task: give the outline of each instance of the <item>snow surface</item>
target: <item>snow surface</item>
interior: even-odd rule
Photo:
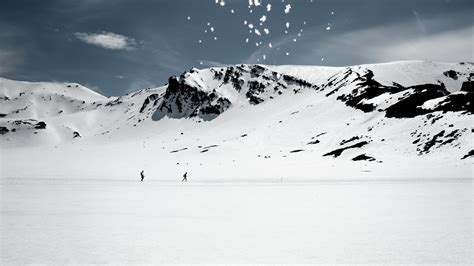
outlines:
[[[315,182],[308,181],[288,182],[257,180],[235,181],[195,181],[192,175],[189,183],[160,182],[157,176],[148,175],[144,183],[138,182],[138,174],[135,180],[92,179],[85,176],[80,179],[22,179],[1,179],[1,231],[0,264],[5,265],[39,263],[45,264],[110,263],[114,264],[137,263],[318,263],[432,264],[473,263],[473,190],[472,180],[443,181],[439,180],[423,181],[419,180],[374,182],[367,180],[352,182],[337,181]]]

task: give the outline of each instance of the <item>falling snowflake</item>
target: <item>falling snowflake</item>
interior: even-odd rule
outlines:
[[[301,41],[307,22],[307,17],[299,21],[295,20],[294,16],[287,14],[294,13],[295,1],[285,0],[278,1],[248,0],[248,6],[246,0],[234,1],[230,2],[225,0],[211,0],[224,12],[228,14],[237,14],[238,9],[237,6],[242,4],[244,9],[247,5],[246,12],[239,12],[244,25],[240,24],[243,29],[248,30],[248,34],[243,38],[246,44],[254,43],[258,50],[262,52],[269,49],[273,49],[273,52],[289,56],[291,48],[287,47],[287,51],[282,50],[284,49],[274,45],[270,40],[281,36],[274,36],[274,34],[282,34],[282,30],[291,44],[295,45],[297,41]],[[203,45],[210,38],[216,41],[218,38],[225,37],[219,35],[219,30],[225,30],[224,27],[216,26],[219,24],[214,24],[211,18],[209,22],[205,21],[204,32],[206,34],[213,33],[205,39],[201,38],[196,42]],[[284,15],[288,15],[286,21],[280,22],[279,28],[274,27],[279,23],[275,23],[273,14],[277,17]],[[272,56],[268,52],[265,54],[260,53],[260,61],[269,59]],[[331,31],[333,26],[330,22],[321,30]],[[335,15],[335,11],[329,10],[326,12],[333,16]],[[309,4],[317,1],[311,0],[301,4]],[[191,16],[187,16],[187,21],[191,20]],[[320,59],[324,62],[324,56]],[[196,21],[195,16],[192,21]],[[234,19],[238,17],[231,16]],[[227,2],[231,3],[228,6]],[[300,4],[298,3],[298,9]]]

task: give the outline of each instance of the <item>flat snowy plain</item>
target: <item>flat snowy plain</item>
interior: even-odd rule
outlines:
[[[373,181],[368,180],[346,181],[273,180],[205,181],[183,183],[153,180],[151,176],[141,183],[136,180],[52,179],[1,179],[1,264],[46,263],[64,264],[69,263],[430,263],[473,263],[473,181],[468,179],[440,180],[395,180]]]

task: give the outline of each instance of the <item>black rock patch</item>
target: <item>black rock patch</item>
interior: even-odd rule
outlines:
[[[159,95],[157,94],[152,94],[150,95],[145,99],[143,104],[139,112],[142,113],[143,113],[143,112],[148,105],[153,101],[154,101],[159,98]]]
[[[458,75],[459,73],[453,70],[451,70],[443,72],[443,76],[444,74],[445,76],[450,78],[454,80],[457,80],[458,79]]]
[[[467,158],[472,157],[474,156],[474,150],[470,150],[472,151],[469,151],[466,155],[461,158],[461,160],[463,160]]]
[[[358,87],[349,94],[344,94],[337,97],[337,100],[343,101],[347,105],[361,110],[365,112],[371,112],[375,110],[376,106],[372,104],[367,104],[362,101],[372,99],[386,93],[396,93],[404,89],[403,87],[399,86],[385,86],[381,84],[374,79],[374,75],[371,70],[367,70],[364,76],[360,76],[353,81],[357,83]]]
[[[183,148],[181,149],[170,151],[170,153],[177,153],[178,152],[187,150],[189,148]]]
[[[9,132],[9,129],[5,127],[0,127],[0,135],[3,135]]]
[[[434,99],[448,95],[449,93],[444,86],[436,84],[425,84],[411,87],[408,89],[413,89],[412,93],[408,94],[401,100],[387,108],[385,116],[389,118],[411,118],[428,113],[432,112],[432,110],[427,110],[420,108],[425,102]]]
[[[367,141],[363,141],[358,143],[357,143],[353,145],[346,147],[337,149],[328,153],[327,153],[322,156],[332,156],[336,158],[340,156],[344,151],[349,149],[360,148],[370,143]]]
[[[373,157],[367,156],[366,154],[362,154],[357,156],[352,159],[354,161],[375,161],[377,160]]]
[[[461,91],[469,92],[470,93],[474,93],[474,81],[465,81],[467,82],[463,82],[462,86]]]
[[[298,150],[293,150],[289,152],[291,153],[297,153],[305,151],[302,149],[296,149]]]
[[[463,112],[467,113],[474,114],[474,94],[472,93],[468,93],[466,94],[452,94],[447,96],[446,99],[439,103],[433,111],[438,111],[449,112],[447,111],[456,112]]]
[[[338,145],[342,146],[348,143],[352,142],[356,140],[359,140],[360,138],[359,136],[355,136],[351,138],[350,139],[341,141],[342,142]]]
[[[196,87],[191,86],[186,83],[186,72],[179,77],[171,77],[167,88],[163,100],[157,110],[160,112],[153,115],[153,120],[160,120],[165,114],[173,118],[199,117],[205,120],[211,120],[215,118],[230,107],[231,103],[228,99],[219,96],[215,90],[211,92],[206,92]]]
[[[318,140],[313,140],[315,141],[308,142],[307,145],[314,145],[320,143],[320,141]]]
[[[35,123],[34,129],[46,129],[46,123],[42,121],[40,123],[39,121],[36,125]]]
[[[447,134],[445,130],[443,130],[435,135],[430,139],[423,145],[420,144],[421,148],[416,149],[420,155],[424,154],[428,154],[434,148],[439,148],[448,144],[452,143],[458,139],[467,129],[462,130],[456,129]]]

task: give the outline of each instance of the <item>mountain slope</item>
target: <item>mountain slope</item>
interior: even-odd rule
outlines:
[[[5,152],[2,161],[5,176],[61,175],[78,176],[111,176],[129,178],[142,168],[159,178],[171,179],[188,170],[197,178],[328,178],[332,177],[349,178],[471,177],[473,116],[472,93],[474,67],[471,63],[449,64],[418,61],[336,68],[332,67],[241,65],[188,71],[177,77],[171,77],[167,85],[159,88],[142,90],[122,97],[105,98],[75,84],[70,87],[66,84],[50,86],[39,83],[23,95],[17,97],[16,82],[2,80],[1,91],[0,145]],[[61,167],[44,170],[45,161],[61,161]]]

